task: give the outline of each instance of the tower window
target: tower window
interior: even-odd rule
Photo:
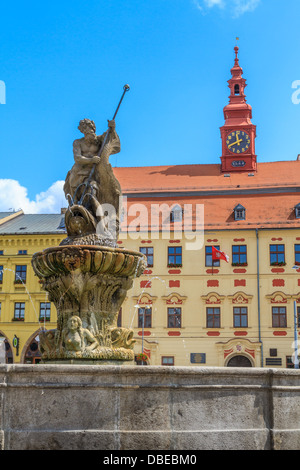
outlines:
[[[235,84],[234,89],[234,93],[235,95],[239,95],[240,93],[240,88],[238,84]]]

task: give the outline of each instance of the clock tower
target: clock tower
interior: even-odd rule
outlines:
[[[239,49],[236,45],[234,49],[235,53],[235,60],[233,68],[231,70],[232,77],[228,82],[230,90],[229,103],[224,108],[224,114],[225,124],[220,128],[222,143],[221,171],[226,173],[235,172],[253,172],[257,170],[256,156],[255,151],[256,126],[252,124],[251,120],[252,116],[252,107],[246,102],[246,98],[244,92],[246,86],[246,80],[242,77],[243,71],[239,64],[238,53]]]

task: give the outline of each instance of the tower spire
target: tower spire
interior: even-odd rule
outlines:
[[[247,103],[245,93],[246,81],[243,77],[243,70],[239,63],[239,48],[236,44],[234,48],[235,57],[234,64],[231,70],[231,77],[228,81],[228,86],[230,90],[229,103],[223,108],[225,123],[221,130],[221,135],[223,143],[221,160],[222,162],[222,171],[252,171],[256,170],[255,140],[256,134],[256,127],[251,123],[252,115],[252,107]],[[240,158],[237,160],[236,156]]]
[[[238,54],[239,48],[238,46],[235,46],[234,49],[236,57],[235,58],[235,65],[238,66],[239,64]]]

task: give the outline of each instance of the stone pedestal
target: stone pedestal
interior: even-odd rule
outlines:
[[[257,450],[299,450],[300,444],[300,370],[287,369],[221,368],[142,366],[138,367],[83,365],[16,365],[0,365],[1,410],[0,419],[0,448],[10,450],[158,450]]]

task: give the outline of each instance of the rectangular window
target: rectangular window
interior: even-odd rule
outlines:
[[[284,245],[280,244],[281,245],[270,245],[270,264],[273,265],[281,265],[285,264],[285,249]]]
[[[181,328],[181,315],[182,315],[181,311],[181,307],[177,308],[168,308],[168,328]]]
[[[234,327],[238,328],[243,327],[248,327],[248,308],[246,307],[234,307],[233,310],[233,321]]]
[[[14,320],[23,321],[24,321],[25,307],[25,303],[21,302],[15,302],[14,311]]]
[[[174,366],[174,357],[172,356],[162,356],[161,360],[161,364],[165,366]]]
[[[181,246],[177,246],[175,247],[168,247],[168,267],[181,267],[182,265],[182,248]]]
[[[247,246],[245,245],[233,245],[232,248],[232,265],[247,265]]]
[[[27,254],[27,250],[18,250],[18,254],[21,255],[26,255]]]
[[[15,277],[15,283],[19,283],[26,282],[27,265],[18,265],[16,266]]]
[[[138,328],[151,328],[152,326],[152,308],[145,308],[143,307],[138,309]]]
[[[234,210],[234,216],[235,220],[245,220],[245,208],[238,208]]]
[[[50,314],[51,306],[50,302],[40,302],[40,309],[39,320],[42,321],[50,321]]]
[[[299,244],[295,244],[294,246],[295,248],[295,265],[299,265],[300,267],[300,246]]]
[[[205,266],[209,267],[210,266],[220,266],[220,260],[212,260],[212,246],[206,246],[205,249]],[[218,250],[220,250],[220,246],[214,245],[214,247]]]
[[[4,283],[3,282],[3,266],[0,266],[0,284]]]
[[[4,250],[0,250],[0,255],[4,255]]]
[[[147,267],[153,267],[153,262],[154,248],[152,247],[140,247],[139,251],[145,255],[147,259]]]
[[[218,307],[208,307],[206,310],[207,316],[207,320],[206,324],[207,328],[220,328],[220,308]]]
[[[287,320],[286,311],[286,307],[272,307],[272,327],[274,328],[287,327]]]

